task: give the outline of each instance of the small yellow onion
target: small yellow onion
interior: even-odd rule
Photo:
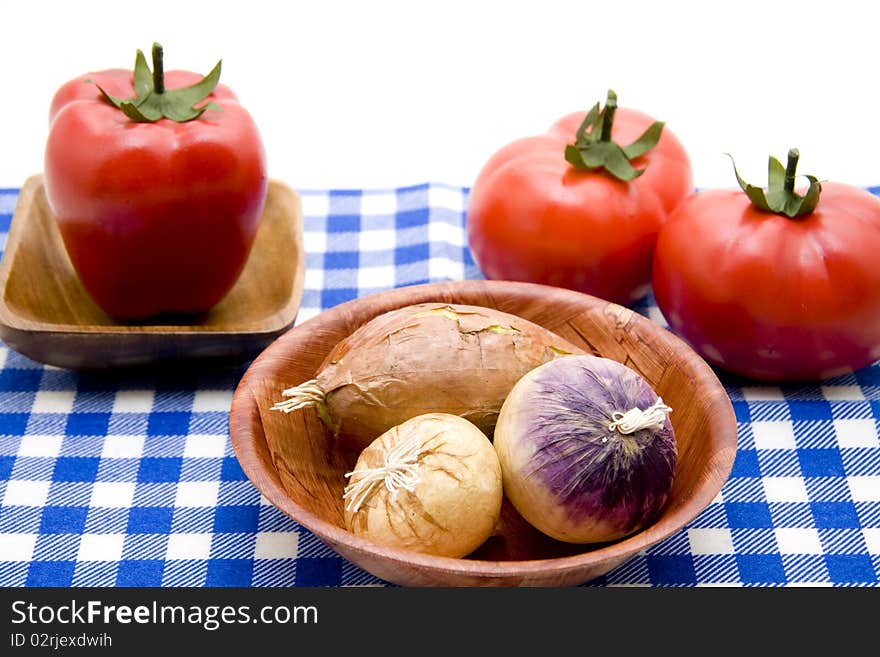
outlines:
[[[388,430],[372,442],[360,455],[354,470],[346,475],[350,479],[344,494],[346,527],[355,534],[381,544],[434,555],[460,558],[473,551],[492,535],[500,514],[503,493],[500,464],[494,448],[485,434],[472,423],[458,416],[442,413],[430,413],[414,417]]]

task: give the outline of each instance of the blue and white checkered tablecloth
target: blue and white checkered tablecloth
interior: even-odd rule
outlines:
[[[384,584],[343,559],[264,500],[246,478],[233,455],[228,435],[228,412],[234,389],[245,368],[180,372],[76,373],[33,362],[0,343],[0,586],[332,586]],[[880,580],[880,362],[851,375],[815,385],[769,386],[722,376],[738,418],[739,444],[733,471],[718,497],[686,528],[589,585],[876,586]],[[299,322],[346,300],[397,286],[481,277],[467,249],[463,226],[467,188],[428,184],[383,191],[302,191],[307,271]],[[0,248],[4,245],[17,193],[0,189]],[[665,325],[649,296],[635,309]]]

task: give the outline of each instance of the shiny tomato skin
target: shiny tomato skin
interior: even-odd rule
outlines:
[[[265,153],[255,122],[228,88],[220,84],[209,98],[221,105],[222,111],[208,110],[198,119],[181,124],[164,118],[154,123],[135,123],[99,96],[95,85],[84,80],[96,80],[108,93],[125,98],[134,96],[131,71],[107,70],[70,81],[58,90],[50,107],[50,129],[44,157],[44,180],[47,198],[72,263],[82,283],[96,304],[110,316],[123,320],[142,319],[166,313],[199,314],[214,307],[234,285],[244,267],[254,241],[265,201],[268,181]],[[166,88],[184,87],[202,78],[188,71],[166,72]]]
[[[467,240],[475,261],[486,278],[532,282],[573,289],[628,306],[642,297],[650,290],[651,265],[656,238],[667,213],[664,202],[672,206],[692,190],[691,166],[679,142],[667,130],[656,147],[632,163],[639,168],[655,166],[654,151],[670,142],[668,158],[662,149],[657,157],[659,178],[665,177],[673,191],[667,197],[657,192],[655,179],[644,174],[630,183],[621,181],[603,171],[577,170],[564,159],[565,145],[575,141],[575,133],[586,113],[569,114],[554,124],[546,134],[526,137],[503,146],[487,160],[470,190],[466,218]],[[611,137],[627,145],[636,139],[653,121],[645,115],[622,107],[617,110]]]
[[[686,339],[706,360],[719,367],[750,378],[771,381],[821,380],[858,370],[880,358],[880,201],[869,192],[842,183],[824,182],[817,210],[795,219],[756,209],[740,190],[713,190],[696,193],[680,204],[661,230],[654,259],[653,285],[656,301],[671,329]]]

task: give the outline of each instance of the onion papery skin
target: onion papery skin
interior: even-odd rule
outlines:
[[[625,412],[633,408],[647,409],[659,399],[654,389],[638,372],[616,361],[589,355],[569,355],[536,367],[519,380],[503,404],[494,435],[494,445],[502,467],[504,493],[524,519],[548,536],[570,543],[593,543],[617,540],[645,527],[658,513],[668,498],[678,460],[673,427],[667,415],[660,428],[640,429],[627,436],[610,427],[615,412]]]
[[[369,321],[334,347],[321,366],[315,378],[326,394],[325,412],[330,430],[347,444],[363,449],[384,432],[418,415],[440,412],[460,416],[475,424],[490,438],[503,402],[515,383],[528,371],[563,354],[584,353],[581,349],[540,325],[494,308],[436,302],[411,305],[389,311]]]
[[[399,489],[393,494],[384,484],[375,487],[359,509],[344,508],[346,528],[354,534],[383,545],[439,556],[461,558],[475,550],[493,534],[501,512],[503,491],[500,463],[489,439],[478,427],[458,415],[431,413],[414,417],[382,434],[360,454],[354,471],[382,466],[390,449],[402,442],[415,439],[424,447],[417,459],[417,477],[413,490]],[[359,476],[355,474],[350,481],[356,482]]]

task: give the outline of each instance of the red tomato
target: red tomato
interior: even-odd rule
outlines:
[[[668,212],[693,189],[691,165],[681,142],[665,127],[653,149],[631,160],[632,166],[645,172],[631,181],[620,180],[603,169],[576,168],[566,160],[566,145],[572,143],[586,112],[567,115],[555,123],[545,135],[525,137],[502,148],[485,163],[469,193],[466,228],[469,245],[478,266],[487,278],[533,282],[574,289],[626,305],[634,302],[649,292],[652,260],[657,234]],[[655,121],[641,112],[619,107],[614,113],[610,140],[626,146],[638,138]]]
[[[714,190],[697,193],[681,203],[661,230],[655,255],[653,279],[655,298],[669,325],[710,362],[735,373],[762,380],[817,380],[839,375],[865,366],[880,358],[880,210],[880,199],[865,191],[842,183],[823,183],[817,207],[808,214],[792,218],[755,207],[745,193],[738,190]]]
[[[220,104],[221,111],[208,110],[196,119],[180,122],[164,117],[152,122],[135,122],[101,95],[96,84],[109,94],[125,99],[136,95],[133,71],[114,69],[84,75],[63,85],[54,96],[50,110],[50,129],[45,152],[44,181],[48,202],[56,218],[66,249],[79,278],[96,303],[110,315],[122,319],[140,319],[164,313],[201,313],[216,305],[232,287],[242,271],[254,241],[265,200],[268,179],[263,145],[254,121],[229,88],[218,84],[204,100]],[[168,92],[198,82],[203,77],[189,71],[170,71],[164,74],[165,87]]]

